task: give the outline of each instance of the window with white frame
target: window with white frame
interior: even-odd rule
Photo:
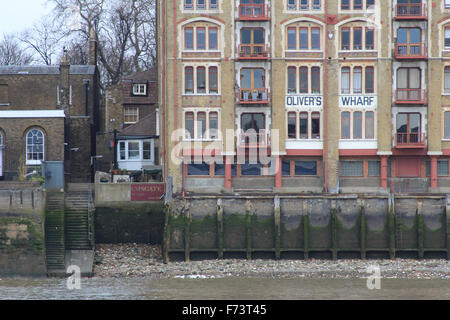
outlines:
[[[445,0],[445,7],[446,9],[450,9],[450,0]]]
[[[138,107],[130,106],[125,106],[123,110],[124,114],[124,123],[127,124],[133,124],[139,121],[139,109]]]
[[[197,65],[195,66],[185,66],[184,71],[184,94],[219,94],[219,71],[218,66]]]
[[[287,135],[288,139],[294,139],[298,140],[305,139],[321,139],[321,116],[320,112],[296,111],[289,111],[287,114]]]
[[[194,111],[186,111],[184,114],[184,119],[185,139],[188,140],[198,139],[201,140],[215,140],[219,139],[219,111],[206,111],[196,110]]]
[[[133,95],[146,95],[147,93],[147,85],[145,84],[133,84]]]
[[[375,93],[375,71],[373,66],[345,66],[341,68],[341,94],[371,94]]]
[[[287,10],[292,11],[304,11],[317,10],[321,10],[322,1],[320,0],[286,0],[287,4]]]
[[[218,51],[218,33],[219,27],[211,23],[203,22],[199,22],[197,23],[193,23],[188,25],[183,28],[184,40],[184,50],[207,51]]]
[[[118,155],[119,161],[147,161],[154,162],[154,140],[150,139],[148,140],[133,140],[119,141],[118,146]]]
[[[342,111],[341,114],[341,139],[364,139],[371,140],[375,138],[375,115],[374,111]]]
[[[219,5],[218,2],[220,0],[183,0],[184,2],[184,9],[187,10],[217,10]]]
[[[321,70],[319,66],[288,66],[287,71],[287,84],[288,82],[287,91],[288,94],[321,94]]]
[[[26,136],[26,165],[40,165],[43,160],[45,159],[44,154],[45,140],[43,132],[39,129],[36,128],[29,130]]]

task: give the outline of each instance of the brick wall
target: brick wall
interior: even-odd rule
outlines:
[[[20,156],[26,159],[26,135],[31,128],[38,128],[43,132],[45,137],[44,146],[44,156],[47,161],[64,161],[64,118],[48,118],[46,119],[0,119],[0,129],[3,134],[4,141],[3,158],[4,167],[3,165],[4,174],[6,179],[17,177],[20,160]]]

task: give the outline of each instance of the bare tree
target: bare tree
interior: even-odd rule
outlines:
[[[74,40],[66,44],[66,55],[68,63],[72,65],[87,65],[89,62],[89,57],[88,42],[87,42],[83,39],[74,39]]]
[[[35,51],[43,62],[47,65],[52,65],[53,59],[57,54],[57,50],[61,51],[60,44],[62,37],[58,31],[54,27],[51,22],[51,19],[44,19],[41,23],[35,24],[32,28],[27,30],[20,35],[19,39],[24,43],[27,48]]]
[[[98,48],[99,66],[103,82],[115,84],[124,75],[150,68],[156,64],[156,33],[155,0],[47,0],[55,5],[53,14],[59,30],[68,39],[74,39],[78,43],[87,43],[92,30],[98,40]]]
[[[20,42],[12,35],[4,35],[2,40],[0,38],[0,65],[28,65],[34,62],[34,59],[32,55],[25,52],[25,50],[20,46]]]

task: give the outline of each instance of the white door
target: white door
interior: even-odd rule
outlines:
[[[3,136],[0,132],[0,177],[3,176],[3,147],[4,149],[3,142]]]

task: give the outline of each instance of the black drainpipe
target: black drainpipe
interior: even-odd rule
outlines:
[[[89,88],[90,80],[86,80],[86,79],[82,81],[85,85],[85,116],[89,116]]]

